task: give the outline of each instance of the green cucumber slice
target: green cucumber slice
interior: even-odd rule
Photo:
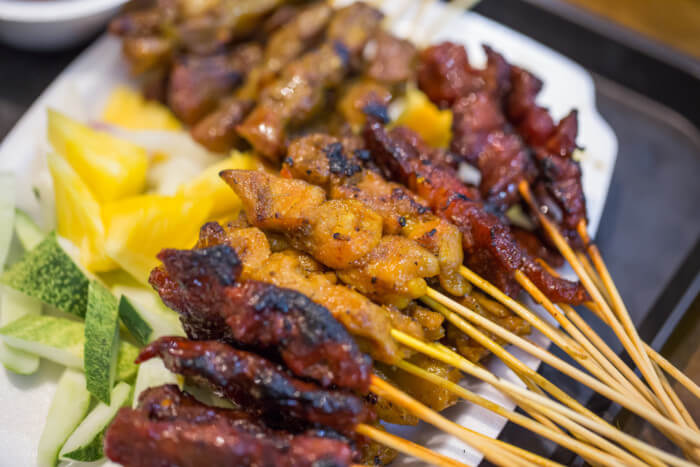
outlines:
[[[169,371],[165,366],[161,359],[153,358],[140,364],[134,386],[134,394],[132,406],[133,408],[137,407],[140,394],[145,390],[152,387],[156,387],[169,384],[175,384],[182,388],[184,382],[184,378]]]
[[[32,314],[37,315],[41,313],[42,304],[38,300],[27,296],[8,288],[4,288],[0,293],[0,327],[8,324],[28,314]],[[19,374],[27,375],[36,372],[39,366],[39,357],[21,350],[9,346],[4,342],[0,340],[0,362],[9,370]]]
[[[5,262],[9,253],[12,236],[12,226],[14,222],[16,195],[15,178],[13,174],[7,173],[0,173],[0,272],[4,269]]]
[[[82,318],[85,316],[87,305],[87,291],[89,284],[88,278],[59,244],[56,234],[52,232],[32,250],[27,253],[23,259],[13,265],[0,276],[0,282],[20,292],[40,300],[61,310]]]
[[[20,209],[15,209],[15,220],[14,229],[17,236],[25,251],[29,251],[36,247],[46,236],[46,235],[32,219],[29,215]]]
[[[145,345],[149,343],[153,330],[151,326],[144,319],[137,309],[126,296],[122,295],[119,301],[118,312],[119,310],[119,316],[126,327],[140,345]]]
[[[85,343],[85,324],[71,319],[47,315],[27,315],[1,328],[0,335],[7,344],[14,347],[69,367],[82,370],[84,366],[83,358]],[[116,367],[116,380],[131,380],[136,374],[137,366],[134,362],[140,350],[134,345],[122,339],[119,343],[118,359]]]
[[[162,336],[186,336],[184,330],[177,314],[165,306],[158,295],[152,291],[139,285],[128,285],[119,283],[112,286],[112,292],[117,296],[121,296],[120,307],[120,316],[127,327],[142,345]]]
[[[85,417],[89,408],[91,397],[86,388],[86,381],[83,374],[74,370],[66,369],[59,380],[38,445],[37,462],[38,467],[54,467],[57,462],[59,452],[70,435]]]
[[[88,290],[87,310],[85,320],[85,333],[84,364],[88,390],[99,400],[106,404],[110,404],[110,396],[114,382],[119,344],[119,314],[117,301],[110,291],[96,281],[91,281]]]
[[[131,385],[121,382],[111,392],[111,401],[109,405],[101,402],[90,412],[70,436],[61,449],[58,457],[62,460],[73,460],[85,462],[97,461],[103,457],[103,441],[105,430],[120,408],[129,404],[131,396]]]

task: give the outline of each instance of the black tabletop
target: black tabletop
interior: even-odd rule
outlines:
[[[698,204],[700,200],[700,134],[695,126],[700,120],[697,104],[700,100],[700,84],[691,76],[574,24],[517,0],[486,0],[477,7],[477,11],[526,34],[563,53],[595,73],[598,109],[616,133],[619,143],[618,159],[597,238],[598,243],[616,282],[637,324],[645,322],[645,337],[651,340],[674,306],[674,297],[682,292],[684,281],[690,282],[698,273],[696,268],[681,268],[684,262],[696,261],[699,253],[700,219]],[[84,46],[64,52],[48,54],[19,51],[0,45],[0,139],[6,135],[18,119],[42,91],[80,52]],[[549,455],[554,447],[509,423],[501,438]],[[585,402],[591,394],[546,366],[540,372]],[[603,326],[591,319],[598,331],[611,342],[616,341]],[[573,460],[564,452],[558,452],[559,460],[569,464]]]

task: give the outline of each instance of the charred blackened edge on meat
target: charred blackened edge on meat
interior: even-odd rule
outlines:
[[[234,249],[227,245],[223,244],[206,248],[193,250],[184,250],[166,249],[160,252],[158,257],[164,264],[169,272],[173,270],[177,272],[177,277],[183,284],[188,285],[200,282],[207,277],[214,277],[220,285],[225,286],[234,285],[242,270],[242,264]]]
[[[383,124],[388,124],[390,121],[390,119],[387,106],[381,104],[377,102],[371,102],[363,108],[363,112],[369,117],[373,117],[379,121]]]
[[[355,163],[344,154],[344,149],[342,143],[338,142],[335,142],[328,145],[323,149],[329,162],[329,169],[331,173],[342,176],[349,177],[362,171],[362,167]]]

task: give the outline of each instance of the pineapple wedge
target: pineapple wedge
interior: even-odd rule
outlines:
[[[154,101],[147,101],[137,92],[125,86],[118,86],[111,94],[103,111],[102,120],[107,123],[134,130],[154,130],[177,131],[181,129],[181,124],[171,111],[163,105]]]
[[[233,151],[230,157],[208,167],[192,180],[180,186],[177,192],[188,198],[207,198],[211,200],[211,211],[208,218],[218,217],[223,215],[230,216],[236,215],[242,206],[240,200],[229,186],[220,178],[219,173],[224,170],[231,169],[254,170],[262,167],[260,160],[254,156],[248,153]]]
[[[86,184],[68,162],[56,153],[48,153],[47,158],[48,166],[53,180],[55,196],[57,227],[58,234],[67,239],[80,248],[80,262],[88,270],[94,272],[102,272],[111,270],[117,267],[116,263],[107,256],[104,251],[104,228],[101,216],[101,209],[93,194]]]
[[[200,226],[206,221],[211,210],[211,200],[204,198],[188,198],[182,195],[168,196],[148,194],[129,198],[104,205],[103,214],[106,231],[105,249],[108,255],[137,280],[146,284],[151,271],[158,263],[156,256],[163,248],[191,248],[196,242]]]
[[[148,163],[148,155],[144,149],[131,143],[118,139],[107,133],[95,130],[71,119],[53,110],[48,111],[48,134],[49,140],[55,151],[64,157],[86,183],[99,203],[110,202],[142,192],[145,186]]]
[[[452,112],[448,109],[440,110],[436,105],[432,103],[424,93],[414,87],[407,90],[405,101],[405,106],[395,124],[408,127],[420,135],[426,143],[434,147],[443,148],[447,147],[451,139]]]

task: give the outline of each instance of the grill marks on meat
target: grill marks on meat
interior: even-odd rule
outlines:
[[[383,221],[383,234],[388,235],[400,235],[412,240],[429,251],[437,258],[440,270],[440,282],[447,291],[455,295],[464,295],[466,288],[466,283],[459,273],[463,258],[460,234],[457,228],[431,213],[426,203],[401,185],[384,180],[377,172],[361,168],[362,161],[355,152],[348,152],[339,140],[331,136],[322,134],[312,134],[293,141],[290,145],[283,169],[283,173],[323,187],[331,199],[360,201],[381,216]]]
[[[350,432],[357,424],[372,420],[372,416],[360,397],[338,390],[324,390],[315,384],[295,379],[282,367],[252,353],[246,352],[216,341],[192,341],[178,337],[163,337],[148,345],[138,356],[138,363],[157,357],[161,358],[170,371],[192,378],[196,382],[212,389],[256,416],[262,417],[270,426],[325,426],[341,432]]]
[[[455,172],[446,167],[433,164],[423,159],[418,151],[394,132],[387,133],[382,124],[371,120],[364,130],[365,141],[376,162],[388,177],[401,182],[426,199],[435,213],[456,225],[461,231],[468,265],[511,295],[518,290],[511,277],[516,270],[523,269],[530,279],[553,301],[578,305],[588,298],[580,284],[553,277],[549,274],[517,245],[508,227],[494,214],[489,212],[486,205],[467,194],[467,189],[458,179]]]
[[[345,286],[338,284],[334,273],[325,271],[322,266],[306,254],[290,249],[271,253],[268,241],[264,233],[256,228],[236,228],[229,225],[224,228],[215,223],[210,223],[201,229],[199,243],[208,245],[223,243],[231,245],[237,252],[243,263],[243,278],[256,280],[295,290],[327,308],[333,315],[355,338],[359,347],[371,354],[374,359],[392,364],[405,355],[391,335],[391,327],[397,327],[387,310],[377,305],[363,295]],[[414,335],[418,338],[424,338],[424,334]]]
[[[256,150],[266,157],[276,162],[284,152],[287,128],[301,125],[315,115],[323,106],[327,91],[338,86],[350,70],[358,65],[364,46],[379,26],[382,16],[379,11],[361,2],[356,2],[334,13],[326,30],[325,41],[319,48],[308,53],[290,63],[281,70],[280,77],[260,92],[258,104],[245,121],[238,126],[237,130]]]
[[[296,375],[313,379],[324,386],[332,384],[365,392],[368,388],[371,371],[370,360],[360,352],[351,337],[338,321],[324,308],[297,292],[254,281],[236,282],[241,270],[241,264],[233,249],[226,244],[197,250],[164,250],[158,255],[164,265],[151,273],[150,282],[167,305],[178,312],[189,337],[198,340],[223,340],[266,351],[277,351],[289,369]]]
[[[104,447],[106,456],[111,460],[127,467],[151,467],[155,465],[175,465],[183,467],[194,467],[204,465],[212,467],[221,467],[233,465],[255,465],[263,467],[339,467],[350,466],[355,454],[348,444],[339,439],[326,438],[313,431],[297,434],[270,429],[244,412],[207,407],[174,386],[162,386],[144,391],[141,395],[138,409],[122,408],[105,433]]]
[[[578,130],[577,111],[572,111],[556,125],[546,109],[537,105],[535,100],[542,87],[542,82],[530,72],[514,66],[511,73],[512,89],[507,99],[507,114],[509,119],[517,128],[519,132],[532,147],[539,166],[540,178],[536,183],[542,187],[534,190],[543,194],[538,200],[546,209],[549,199],[555,202],[562,214],[560,219],[554,218],[574,246],[582,247],[580,239],[576,233],[576,229],[580,221],[586,219],[586,207],[581,178],[582,174],[580,164],[571,157],[576,147],[576,138]]]
[[[354,281],[348,283],[384,304],[403,307],[411,300],[425,295],[427,286],[424,278],[439,275],[439,265],[436,258],[418,244],[406,238],[394,236],[382,236],[382,217],[362,202],[352,199],[308,202],[311,197],[302,193],[321,193],[325,196],[322,189],[300,180],[278,177],[263,173],[240,170],[229,170],[220,173],[241,199],[248,220],[255,226],[265,229],[274,226],[271,230],[283,233],[294,247],[308,253],[321,263],[342,273],[341,278]],[[288,209],[285,198],[305,200],[304,209]],[[397,255],[411,246],[410,258],[386,255],[392,251]],[[379,264],[373,262],[380,257],[385,259]],[[382,280],[391,276],[395,279],[390,282]]]

